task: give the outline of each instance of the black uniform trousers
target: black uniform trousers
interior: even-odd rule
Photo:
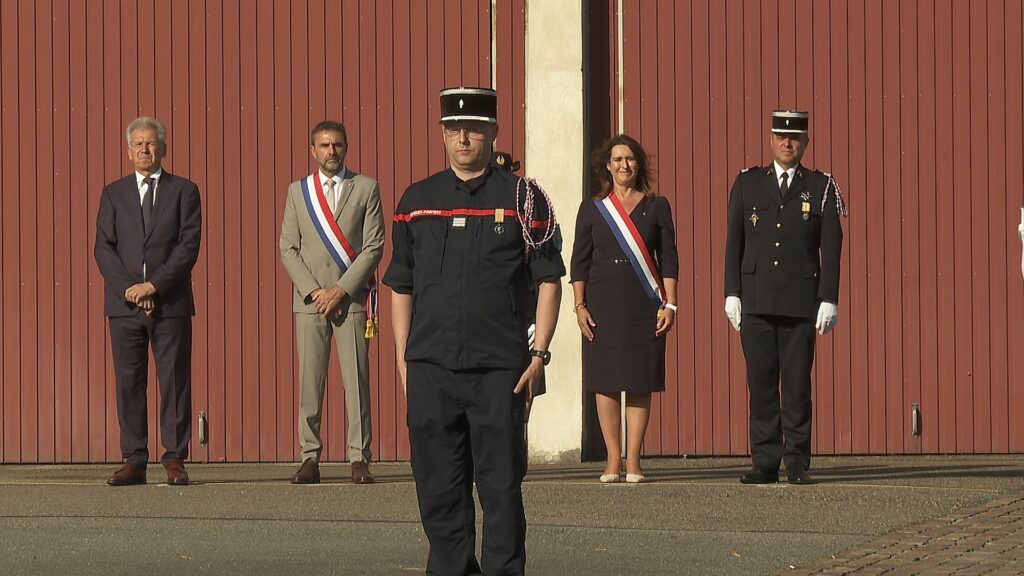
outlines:
[[[803,318],[768,315],[743,314],[741,321],[741,340],[747,367],[747,381],[750,394],[750,438],[753,466],[778,471],[781,460],[788,466],[799,465],[808,470],[810,462],[812,407],[811,396],[811,371],[813,363],[815,340],[814,321]],[[781,403],[780,398],[780,375],[781,379]]]
[[[191,317],[154,318],[140,311],[136,315],[110,318],[109,323],[116,383],[116,394],[122,455],[128,463],[138,466],[145,466],[149,459],[148,445],[147,390],[149,348],[152,344],[160,393],[160,419],[161,441],[165,451],[160,461],[164,463],[171,459],[187,459],[191,430],[191,356],[192,334]]]
[[[423,527],[431,545],[426,574],[450,576],[482,573],[492,576],[524,574],[526,525],[521,486],[526,470],[526,447],[524,437],[524,395],[512,393],[523,371],[509,369],[453,371],[429,363],[409,362],[407,373],[407,418],[410,435],[411,461]],[[482,552],[479,564],[475,555],[476,526],[473,494],[474,479],[484,514]]]

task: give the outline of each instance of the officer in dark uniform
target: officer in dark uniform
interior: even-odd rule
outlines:
[[[559,279],[565,272],[557,240],[555,218],[546,196],[532,183],[490,165],[490,156],[497,131],[497,94],[491,89],[455,88],[441,91],[441,129],[451,167],[407,188],[395,211],[392,259],[383,281],[392,288],[393,320],[399,370],[406,388],[412,464],[422,523],[430,544],[427,574],[498,574],[524,574],[526,523],[520,486],[527,467],[524,434],[524,404],[536,390],[551,354],[547,350],[556,324],[560,291]],[[484,537],[480,563],[475,556],[474,480],[484,514]],[[535,340],[532,350],[527,343],[531,287],[537,283]]]
[[[734,328],[740,332],[747,369],[747,381],[750,393],[750,437],[753,469],[741,477],[742,484],[778,483],[780,461],[785,463],[790,484],[809,484],[811,433],[811,379],[816,331],[825,335],[835,326],[839,293],[840,259],[843,237],[838,215],[847,213],[839,189],[830,175],[799,164],[808,144],[808,113],[800,111],[777,110],[772,113],[771,146],[774,158],[770,166],[746,169],[737,176],[730,194],[725,262],[725,311]]]

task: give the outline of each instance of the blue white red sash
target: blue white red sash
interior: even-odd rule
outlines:
[[[345,237],[333,215],[332,208],[328,206],[318,174],[313,174],[300,181],[304,201],[313,224],[329,254],[343,273],[349,268],[357,255]]]
[[[641,283],[644,290],[651,299],[661,307],[665,301],[662,280],[644,241],[629,215],[613,193],[601,200],[594,200],[595,205],[610,227],[616,239],[628,258]]]
[[[357,255],[348,241],[334,217],[332,207],[328,206],[319,176],[316,172],[299,181],[304,201],[311,220],[327,251],[343,274],[348,270]],[[368,315],[366,337],[371,338],[376,334],[377,316],[377,284],[374,276],[368,280],[366,306]]]

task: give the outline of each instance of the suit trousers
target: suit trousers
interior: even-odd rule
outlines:
[[[484,573],[491,576],[524,574],[526,559],[525,544],[526,524],[521,487],[526,468],[526,448],[524,436],[524,395],[512,393],[522,370],[475,370],[454,372],[430,363],[409,362],[407,374],[408,421],[412,464],[422,524],[430,545],[426,574],[452,576]],[[478,564],[475,554],[476,529],[473,490],[474,479],[484,516],[482,554]]]
[[[299,365],[300,395],[298,430],[303,461],[310,459],[320,460],[323,445],[321,437],[321,415],[332,337],[336,340],[345,395],[345,403],[348,422],[347,440],[349,461],[371,461],[371,426],[368,341],[365,337],[366,313],[349,311],[339,320],[329,320],[320,314],[295,313]]]
[[[191,433],[191,362],[192,328],[191,317],[154,318],[140,311],[135,315],[109,318],[110,334],[116,384],[116,395],[122,456],[128,463],[138,466],[145,466],[149,459],[148,445],[147,388],[149,349],[151,344],[155,362],[160,395],[159,407],[161,440],[164,450],[161,463],[173,459],[186,460]]]
[[[747,381],[750,394],[750,440],[753,466],[777,471],[782,460],[786,466],[799,465],[807,469],[810,465],[812,405],[811,398],[811,371],[813,364],[815,341],[814,321],[802,318],[765,315],[743,314],[741,324],[741,340],[747,367]],[[781,379],[781,403],[780,398],[780,375]]]

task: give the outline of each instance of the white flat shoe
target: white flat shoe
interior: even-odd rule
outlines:
[[[645,476],[642,474],[637,474],[627,473],[625,476],[625,481],[628,483],[641,483],[645,481]]]
[[[599,479],[601,483],[618,483],[620,480],[620,475],[616,473],[614,474],[604,474],[600,475]]]

